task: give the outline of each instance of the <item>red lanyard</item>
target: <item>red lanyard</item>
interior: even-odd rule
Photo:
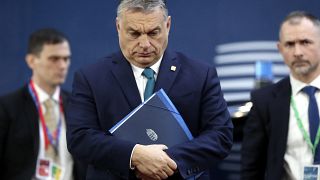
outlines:
[[[46,124],[44,117],[42,108],[39,100],[38,95],[34,87],[34,84],[32,80],[31,79],[29,85],[28,83],[29,91],[36,105],[41,123],[44,136],[45,140],[45,149],[47,149],[50,143],[55,150],[56,152],[58,149],[58,143],[60,135],[62,120],[61,115],[64,114],[62,103],[62,99],[59,95],[60,115],[57,127],[55,131],[51,134]]]

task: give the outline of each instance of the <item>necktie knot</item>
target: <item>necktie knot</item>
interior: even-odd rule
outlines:
[[[54,100],[52,98],[48,98],[48,99],[44,101],[44,105],[46,109],[52,109],[54,106]]]
[[[149,67],[147,67],[147,69],[146,67],[142,73],[142,75],[144,75],[147,79],[151,79],[154,78],[154,71]]]
[[[307,86],[303,88],[302,91],[308,95],[309,97],[313,97],[314,95],[317,90],[317,88],[313,86]]]

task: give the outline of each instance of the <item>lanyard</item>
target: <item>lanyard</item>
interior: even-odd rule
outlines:
[[[30,80],[30,82],[28,85],[29,91],[36,105],[41,123],[44,136],[45,140],[45,149],[47,150],[49,146],[49,144],[52,145],[52,146],[56,153],[58,153],[58,148],[61,129],[62,121],[61,114],[63,114],[64,110],[63,112],[62,99],[60,95],[60,99],[59,101],[60,109],[59,107],[60,111],[59,119],[56,130],[54,132],[50,133],[49,129],[46,124],[44,117],[43,112],[38,96],[37,92],[35,90],[34,85],[32,80]]]
[[[310,137],[304,127],[300,118],[295,101],[294,100],[293,96],[291,96],[291,105],[293,109],[296,120],[297,120],[298,126],[303,135],[303,136],[307,143],[310,147],[312,151],[313,154],[315,154],[315,151],[319,143],[320,137],[320,128],[318,128],[314,145],[311,141]]]

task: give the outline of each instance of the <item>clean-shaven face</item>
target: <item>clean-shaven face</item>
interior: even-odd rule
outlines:
[[[30,61],[30,66],[33,71],[33,77],[37,83],[41,86],[42,85],[46,86],[55,87],[61,84],[65,81],[70,63],[70,58],[71,54],[70,49],[68,42],[64,41],[64,42],[57,44],[47,44],[43,45],[42,51],[36,55],[29,55],[31,60]]]
[[[168,38],[171,22],[171,17],[164,18],[164,13],[159,7],[153,11],[147,13],[143,12],[135,11],[125,11],[117,18],[116,22],[119,39],[119,42],[121,50],[124,55],[129,62],[137,66],[142,68],[150,66],[157,62],[163,54],[167,46],[168,42]]]

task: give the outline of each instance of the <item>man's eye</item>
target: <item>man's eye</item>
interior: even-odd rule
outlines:
[[[152,37],[153,37],[158,35],[159,33],[159,31],[153,31],[147,34]]]
[[[59,57],[57,57],[53,56],[55,57],[50,57],[49,60],[53,62],[57,62],[59,59]]]
[[[301,43],[303,45],[308,45],[312,43],[308,40],[302,40]]]
[[[286,44],[285,42],[285,47],[292,47],[296,44],[293,42],[287,42]]]
[[[134,38],[136,38],[140,36],[140,33],[138,32],[129,32],[129,35]]]

